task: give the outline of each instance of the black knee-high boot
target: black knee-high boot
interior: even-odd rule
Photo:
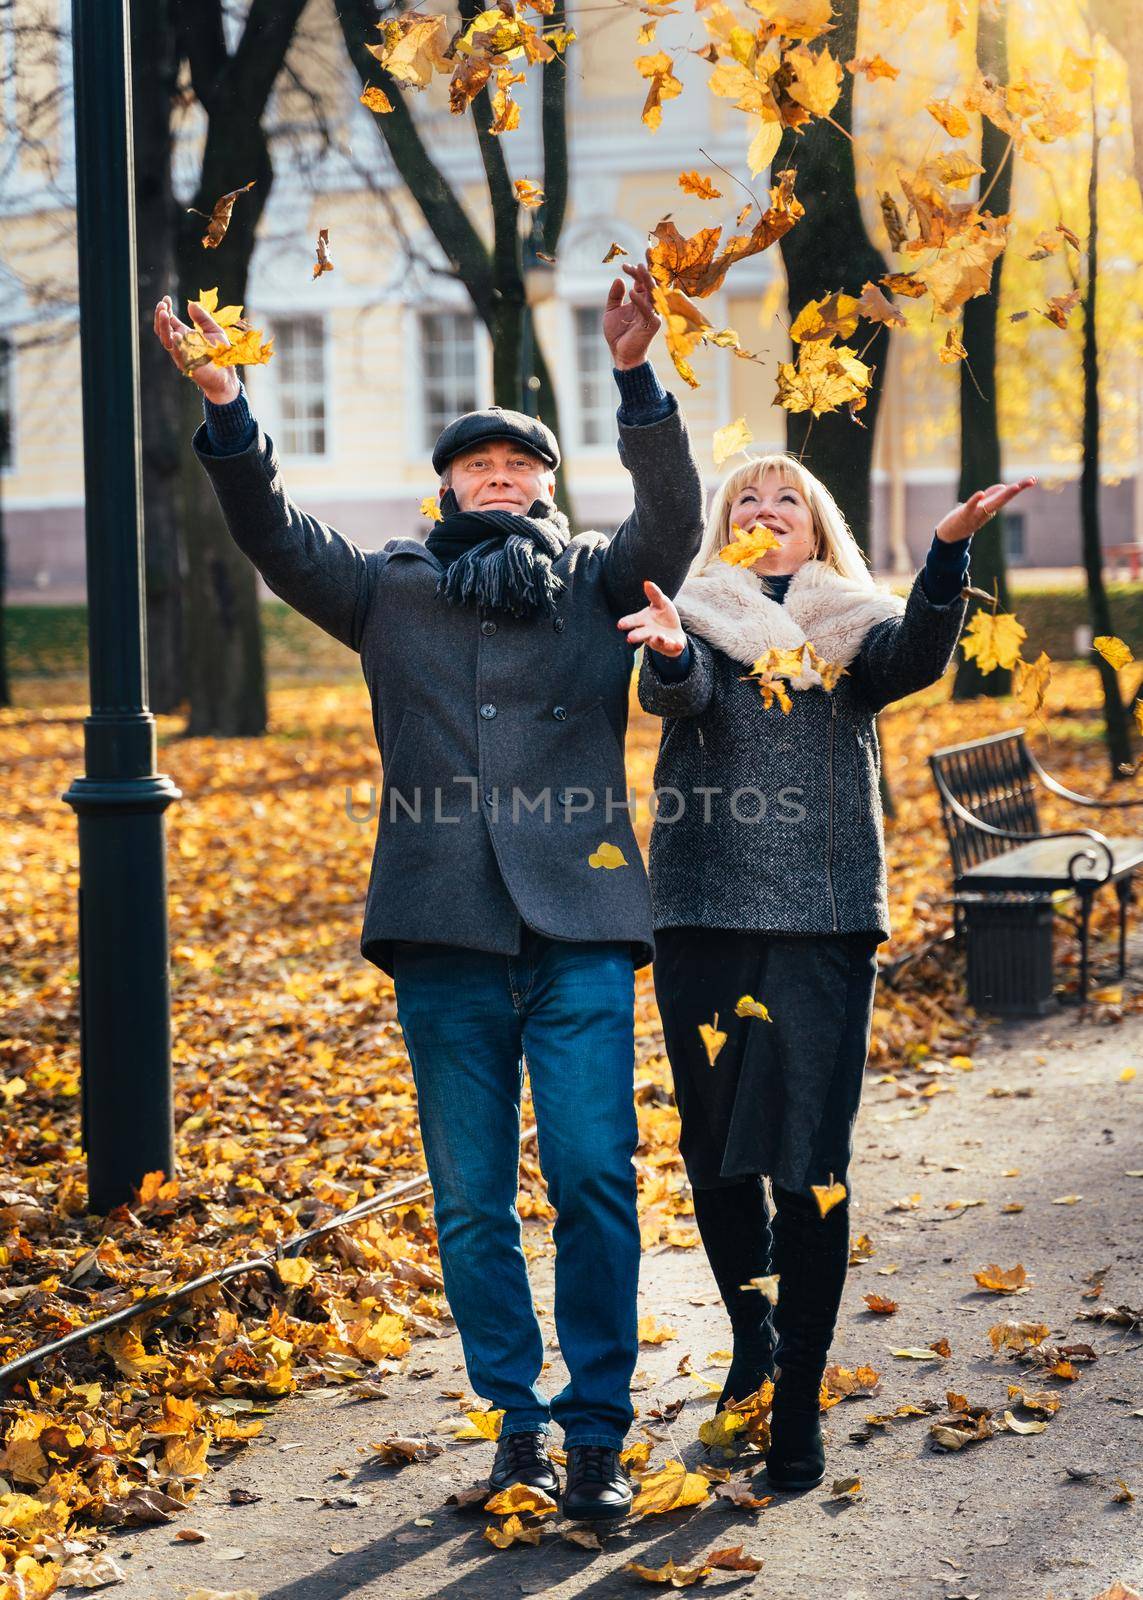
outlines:
[[[848,1201],[836,1205],[822,1219],[815,1199],[775,1187],[774,1268],[779,1277],[775,1322],[778,1338],[775,1390],[771,1419],[771,1441],[766,1460],[769,1479],[773,1487],[790,1490],[812,1488],[824,1477],[825,1461],[819,1410],[820,1388],[838,1316],[849,1259]]]
[[[764,1379],[773,1377],[775,1336],[771,1304],[757,1289],[741,1288],[753,1278],[771,1274],[771,1230],[761,1179],[754,1177],[724,1187],[695,1189],[693,1193],[696,1221],[710,1265],[731,1321],[733,1336],[733,1358],[717,1407],[720,1411],[734,1400],[742,1400],[758,1389]]]

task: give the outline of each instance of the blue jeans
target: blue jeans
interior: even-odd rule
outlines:
[[[637,1357],[637,1292],[640,1249],[633,1156],[639,1139],[633,1099],[635,981],[627,943],[558,941],[524,927],[520,955],[494,954],[445,945],[397,943],[393,951],[397,1011],[413,1071],[426,1161],[432,1186],[443,1279],[474,1390],[504,1412],[503,1432],[547,1430],[552,1419],[564,1430],[566,1445],[599,1444],[619,1449],[633,1418],[629,1387]],[[537,1124],[540,1161],[555,1210],[555,1326],[571,1381],[549,1401],[537,1387],[544,1357],[543,1340],[532,1299],[517,1212],[522,1057],[526,1057]]]

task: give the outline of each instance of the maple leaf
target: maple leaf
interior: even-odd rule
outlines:
[[[648,1314],[639,1318],[637,1325],[637,1336],[640,1344],[649,1345],[658,1345],[673,1341],[678,1337],[676,1328],[661,1323],[652,1315]]]
[[[896,1312],[899,1308],[899,1303],[889,1298],[873,1293],[868,1293],[862,1297],[872,1313],[889,1315]]]
[[[802,45],[787,52],[783,65],[794,74],[786,89],[789,97],[813,116],[827,117],[833,109],[840,95],[843,78],[842,68],[825,46],[816,55]]]
[[[713,1022],[709,1024],[703,1023],[698,1026],[699,1035],[707,1055],[709,1064],[713,1067],[717,1058],[725,1043],[728,1035],[718,1029],[718,1012],[716,1011],[713,1018]]]
[[[520,111],[518,103],[512,99],[511,90],[514,85],[525,81],[525,75],[521,73],[513,73],[510,69],[502,68],[497,71],[496,79],[497,87],[491,98],[493,117],[490,132],[495,135],[514,130],[519,125]]]
[[[1010,1269],[1003,1269],[994,1263],[974,1273],[975,1280],[980,1287],[995,1293],[1012,1293],[1027,1285],[1027,1270],[1020,1264]]]
[[[653,131],[658,131],[662,121],[662,101],[675,98],[682,93],[683,85],[674,74],[672,58],[663,50],[636,58],[635,65],[641,76],[650,80],[642,114],[642,121]]]
[[[425,89],[436,73],[452,73],[453,63],[446,53],[448,46],[448,26],[444,17],[411,11],[391,20],[377,23],[384,37],[381,45],[367,45],[367,49],[398,82],[417,89]]]
[[[794,171],[787,169],[778,175],[779,182],[771,188],[771,205],[748,234],[735,235],[720,249],[722,231],[719,227],[703,229],[689,238],[683,236],[670,218],[664,218],[653,231],[653,242],[646,257],[652,276],[663,288],[673,287],[694,298],[703,298],[720,288],[731,265],[765,250],[791,228],[805,210],[793,194]]]
[[[313,270],[313,278],[316,279],[323,274],[334,270],[334,265],[329,253],[329,232],[328,228],[321,228],[318,234],[316,246],[316,260]]]
[[[781,540],[771,529],[761,524],[756,524],[748,532],[735,524],[731,528],[732,540],[719,551],[719,559],[730,566],[750,567],[770,550],[780,548]]]
[[[710,1567],[720,1570],[752,1572],[761,1571],[763,1564],[761,1560],[744,1554],[744,1548],[741,1544],[734,1547],[722,1548],[712,1552],[706,1558],[706,1564]]]
[[[712,452],[716,467],[721,468],[731,456],[745,449],[753,440],[753,435],[744,416],[714,431],[712,445]]]
[[[517,179],[514,184],[514,192],[517,200],[523,208],[530,210],[538,209],[544,202],[544,192],[541,186],[528,179]]]
[[[1035,715],[1040,712],[1051,677],[1051,662],[1046,653],[1042,651],[1034,663],[1029,663],[1019,658],[1014,665],[1013,691],[1022,701],[1029,715]]]
[[[518,1515],[509,1515],[500,1526],[490,1524],[484,1528],[483,1537],[498,1549],[505,1549],[516,1543],[539,1545],[541,1537],[541,1529],[525,1525]]]
[[[485,1509],[495,1515],[520,1514],[530,1514],[542,1517],[558,1511],[557,1502],[543,1490],[520,1481],[496,1493],[485,1502]]]
[[[949,99],[936,99],[926,103],[925,108],[952,138],[959,139],[966,137],[970,130],[969,118],[962,109]]]
[[[717,199],[722,197],[721,193],[709,178],[702,176],[696,171],[680,173],[677,180],[679,186],[683,192],[702,199]]]
[[[234,204],[238,196],[255,186],[256,179],[222,196],[214,202],[209,218],[207,229],[201,240],[203,248],[210,249],[217,248],[223,241],[231,220]],[[191,206],[187,213],[199,215],[206,215]]]
[[[892,292],[912,298],[921,298],[927,291],[927,285],[912,273],[905,272],[884,275],[878,282]]]
[[[873,281],[867,281],[863,286],[862,293],[857,302],[859,316],[863,319],[892,326],[906,326],[906,319]]]
[[[973,615],[960,643],[966,658],[975,660],[982,674],[987,674],[998,667],[1009,670],[1014,666],[1022,643],[1027,637],[1026,631],[1012,613],[993,613],[979,610]]]
[[[967,352],[959,335],[955,328],[948,328],[944,342],[938,350],[939,361],[946,364],[953,364],[967,358]]]
[[[806,303],[790,327],[789,336],[796,343],[850,336],[856,329],[860,313],[860,303],[858,298],[839,292]]]
[[[651,1515],[702,1504],[710,1497],[710,1482],[700,1474],[689,1472],[680,1460],[672,1459],[659,1469],[645,1474],[638,1482],[638,1489],[632,1508],[631,1516]]]
[[[811,40],[836,26],[831,21],[833,7],[830,0],[747,0],[748,7],[763,17],[765,31],[788,38]]]
[[[1080,290],[1076,288],[1062,295],[1049,297],[1047,304],[1048,308],[1044,314],[1047,319],[1060,329],[1067,329],[1070,312],[1074,309],[1080,298]]]
[[[617,258],[626,256],[630,253],[618,243],[612,242],[609,247],[607,254],[602,259],[602,264],[608,264]]]
[[[826,341],[816,340],[800,347],[797,364],[779,363],[776,403],[791,412],[811,411],[815,417],[848,405],[852,413],[864,406],[874,370],[861,361],[854,350],[847,346],[836,346]]]
[[[859,71],[871,82],[881,78],[896,79],[900,71],[877,54],[870,58],[855,58],[845,63],[846,70],[855,76]]]
[[[688,1568],[676,1565],[673,1558],[669,1558],[661,1568],[652,1568],[636,1562],[627,1563],[624,1570],[630,1571],[647,1582],[671,1587],[677,1589],[689,1587],[703,1580],[712,1571],[708,1563]]]

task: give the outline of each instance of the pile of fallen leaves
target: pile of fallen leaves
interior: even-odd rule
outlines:
[[[358,956],[359,922],[375,827],[368,792],[379,778],[363,684],[275,693],[273,733],[258,741],[176,740],[174,720],[160,719],[160,763],[185,794],[168,815],[178,1174],[146,1181],[134,1202],[102,1218],[87,1215],[80,1143],[75,818],[58,797],[81,768],[83,706],[0,712],[5,753],[0,1028],[0,1362],[224,1264],[263,1254],[422,1170],[412,1083],[388,979]],[[302,1386],[344,1383],[380,1395],[385,1375],[448,1327],[428,1198],[415,1189],[388,1209],[256,1272],[208,1286],[45,1362],[0,1405],[0,1597],[39,1597],[101,1557],[88,1542],[108,1527],[167,1521],[181,1514],[215,1461],[245,1446],[277,1400]],[[965,1004],[963,967],[947,943],[927,947],[948,923],[947,858],[925,760],[930,749],[1013,725],[1010,702],[949,703],[947,682],[882,717],[884,764],[898,812],[887,828],[895,938],[882,956],[917,955],[877,997],[870,1070],[897,1083],[905,1116],[919,1116],[969,1068],[978,1022]],[[640,1218],[645,1249],[695,1249],[697,1242],[649,967],[637,975]],[[1038,753],[1065,784],[1093,794],[1107,789],[1093,669],[1057,665]],[[737,1463],[691,1474],[677,1461],[653,1468],[633,1450],[642,1514],[721,1493],[750,1504],[740,1453],[764,1449],[765,1398],[713,1425],[712,1455],[730,1447]],[[1023,1431],[1050,1416],[1043,1399],[1020,1390],[1001,1420],[952,1395],[938,1443],[955,1449],[1031,1412]],[[633,707],[628,761],[640,797],[648,796],[660,725]],[[522,1215],[551,1217],[533,1144],[522,1150]],[[872,1393],[869,1375],[838,1372],[832,1400]],[[1110,956],[1114,899],[1096,915],[1096,947]],[[1050,1352],[1056,1381],[1085,1356],[1078,1349]],[[1141,1001],[1102,989],[1108,1021]],[[418,1459],[423,1441],[388,1441],[391,1461]],[[1044,1347],[1046,1335],[1009,1349],[1012,1360]],[[1046,825],[1059,825],[1068,812],[1062,802],[1044,807]],[[650,819],[644,802],[636,822],[645,848]],[[492,1434],[485,1413],[472,1414],[472,1427]]]

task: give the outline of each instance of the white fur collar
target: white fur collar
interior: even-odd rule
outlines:
[[[684,626],[741,664],[750,666],[770,648],[795,648],[809,641],[825,662],[849,666],[870,628],[889,617],[902,615],[906,602],[888,590],[848,579],[822,560],[807,560],[793,576],[782,604],[765,595],[759,580],[751,571],[714,559],[701,574],[689,577],[674,600]],[[789,685],[797,690],[821,684],[820,675],[809,667]]]

